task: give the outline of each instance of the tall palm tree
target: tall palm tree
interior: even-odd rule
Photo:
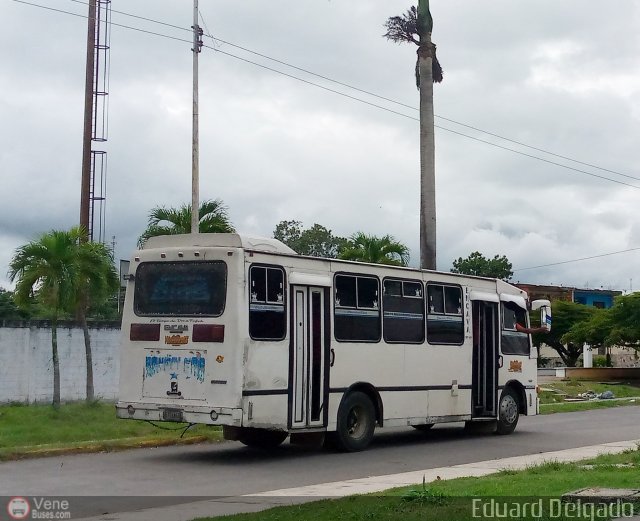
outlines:
[[[60,376],[57,337],[57,323],[62,313],[77,313],[84,333],[87,374],[87,401],[93,400],[94,392],[92,354],[86,317],[89,304],[99,304],[114,293],[119,283],[113,262],[112,252],[102,244],[87,242],[87,232],[78,226],[68,231],[51,231],[17,249],[10,263],[9,277],[11,281],[16,281],[14,299],[19,306],[26,307],[34,300],[43,305],[51,321],[52,333],[52,356],[54,383],[53,404],[57,408],[60,403]]]
[[[351,236],[347,245],[342,251],[338,257],[342,259],[390,265],[406,266],[409,261],[409,248],[405,245],[395,240],[392,236],[388,235],[381,237],[366,234],[361,232],[358,232]]]
[[[436,269],[436,219],[435,196],[435,146],[434,127],[433,82],[442,82],[442,69],[436,57],[436,46],[431,40],[433,21],[429,8],[429,0],[419,0],[418,8],[412,6],[404,15],[390,17],[385,24],[387,31],[384,36],[397,43],[408,42],[416,44],[418,57],[415,71],[417,85],[420,92],[420,171],[421,186],[420,209],[420,264],[422,269]]]
[[[148,227],[138,240],[138,246],[142,247],[148,238],[163,235],[186,234],[191,232],[191,204],[184,204],[178,208],[154,207],[149,214]],[[228,217],[228,209],[220,199],[203,201],[200,205],[199,212],[199,233],[233,233],[235,230]]]

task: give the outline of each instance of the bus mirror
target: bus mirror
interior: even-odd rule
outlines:
[[[541,316],[540,318],[541,322],[541,326],[546,328],[548,332],[551,330],[552,318],[551,312],[551,308],[547,306],[540,307]]]
[[[551,307],[550,301],[545,299],[536,300],[531,303],[531,309],[534,311],[540,309],[540,318],[541,326],[544,327],[549,331],[551,330],[551,324],[552,320]]]

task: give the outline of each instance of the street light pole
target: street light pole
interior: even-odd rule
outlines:
[[[192,181],[191,224],[191,233],[199,233],[199,98],[198,75],[198,58],[203,45],[202,38],[203,32],[198,23],[199,12],[198,7],[198,0],[194,0],[193,17],[193,46],[192,50],[193,54],[193,109],[192,132]]]

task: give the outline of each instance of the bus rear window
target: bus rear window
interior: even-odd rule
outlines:
[[[212,262],[147,262],[140,265],[136,273],[135,280],[134,310],[136,315],[143,316],[220,316],[224,311],[226,296],[227,265],[221,261]]]

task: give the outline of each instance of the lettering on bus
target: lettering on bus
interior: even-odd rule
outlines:
[[[471,308],[471,301],[468,288],[464,288],[465,300],[465,338],[472,338],[471,323],[471,315],[472,317]]]
[[[165,344],[176,346],[188,344],[189,340],[189,336],[184,336],[176,334],[177,335],[165,336]]]

